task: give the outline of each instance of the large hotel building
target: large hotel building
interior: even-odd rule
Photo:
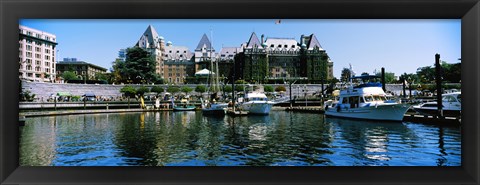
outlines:
[[[151,53],[157,62],[157,73],[165,82],[177,84],[192,83],[203,83],[202,78],[204,72],[209,70],[216,71],[209,66],[211,59],[218,63],[219,77],[228,81],[235,75],[235,80],[244,80],[254,83],[281,83],[288,78],[304,79],[304,83],[324,83],[333,78],[333,63],[328,55],[314,34],[306,35],[301,35],[298,43],[294,38],[284,38],[266,37],[262,34],[260,40],[255,33],[252,33],[249,39],[239,47],[223,47],[218,54],[206,34],[202,35],[200,40],[193,53],[186,46],[174,46],[171,41],[165,42],[164,38],[157,33],[153,26],[149,25],[146,30],[135,45],[145,49]]]
[[[56,82],[56,62],[55,64],[56,53],[55,49],[57,44],[55,35],[50,33],[34,29],[20,25],[19,28],[19,79],[24,80],[38,82]]]

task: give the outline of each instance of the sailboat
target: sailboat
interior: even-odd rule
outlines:
[[[215,76],[215,80],[212,80],[214,79],[209,77],[212,75],[212,69],[214,66],[212,51],[213,51],[213,39],[210,44],[210,63],[211,69],[208,76],[209,80],[209,84],[213,84],[213,93],[210,97],[210,101],[204,102],[202,98],[202,111],[203,115],[207,115],[224,116],[228,107],[228,103],[225,103],[217,102],[216,98],[218,91],[219,84],[218,75],[218,61],[214,62],[216,63],[215,71],[216,69]],[[211,83],[211,81],[214,81],[214,83]],[[210,36],[212,38],[211,33]]]

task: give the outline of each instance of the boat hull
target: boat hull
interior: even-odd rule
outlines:
[[[242,110],[248,111],[249,114],[260,114],[264,115],[269,114],[270,111],[273,105],[273,103],[265,102],[257,102],[253,101],[255,102],[247,102],[242,104],[241,106]]]
[[[227,109],[228,105],[227,103],[221,104],[211,104],[210,107],[207,108],[207,107],[202,108],[202,111],[203,115],[221,116],[224,116],[226,112],[226,107]]]
[[[189,106],[185,107],[181,106],[183,107],[174,107],[173,110],[176,111],[191,111],[195,110],[196,107],[194,106]]]
[[[398,104],[395,103],[391,104],[387,104],[375,106],[355,108],[348,109],[348,108],[339,109],[337,108],[329,108],[325,111],[325,115],[328,116],[348,118],[357,119],[373,120],[396,121],[402,121],[405,114],[409,108],[409,105],[403,104]]]

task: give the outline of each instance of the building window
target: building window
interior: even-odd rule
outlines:
[[[32,42],[32,40],[28,39],[25,41],[29,44],[33,43]]]
[[[280,43],[278,46],[278,48],[281,48],[282,47]]]
[[[23,48],[23,44],[20,43],[19,46],[20,50],[21,49]]]
[[[40,59],[41,57],[41,55],[39,54],[35,54],[35,58],[36,58]]]
[[[50,50],[49,49],[45,49],[45,53],[49,54],[50,52]]]
[[[32,57],[32,53],[30,52],[26,52],[26,56],[28,57]]]
[[[36,65],[40,65],[40,61],[38,60],[36,60]]]
[[[32,36],[32,32],[28,31],[27,30],[27,35]]]
[[[284,48],[287,48],[289,46],[285,45],[284,44]]]
[[[42,51],[41,50],[40,47],[35,47],[35,51],[38,52]]]
[[[31,51],[32,51],[32,46],[30,45],[26,45],[26,50]]]
[[[43,43],[39,41],[35,41],[35,44],[39,46],[43,45],[41,44]]]
[[[269,46],[273,48],[274,46],[274,44],[272,44]]]
[[[30,59],[26,59],[26,63],[29,64],[33,63],[32,62],[32,60]]]
[[[45,54],[45,59],[48,60],[50,60],[50,56],[46,55]]]

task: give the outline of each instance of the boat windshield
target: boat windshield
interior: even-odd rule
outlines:
[[[251,98],[250,97],[250,101],[267,101],[267,98],[255,97]]]
[[[457,102],[457,101],[454,96],[448,95],[447,96],[443,96],[442,101],[447,102]],[[460,96],[458,96],[459,101],[460,103]]]
[[[375,95],[371,96],[364,96],[365,100],[365,102],[380,101],[385,101],[387,100],[385,96]]]

